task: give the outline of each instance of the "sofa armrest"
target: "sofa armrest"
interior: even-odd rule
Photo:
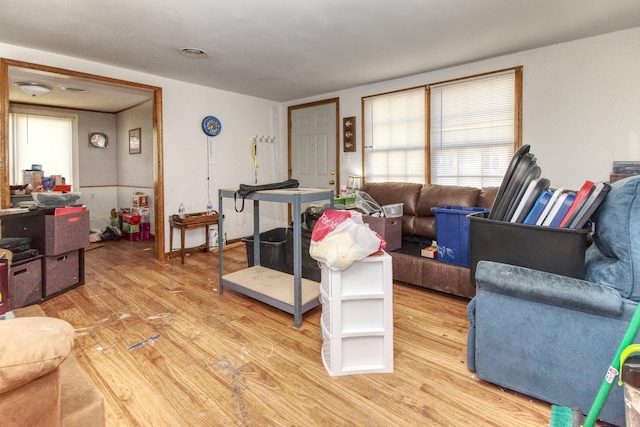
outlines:
[[[74,328],[67,322],[56,318],[40,317],[26,317],[0,321],[0,384],[0,395],[22,386],[55,370],[69,355],[74,343]]]
[[[558,306],[609,317],[619,317],[623,310],[623,299],[616,290],[587,281],[517,266],[488,261],[479,261],[476,272],[476,280],[478,293],[485,290],[541,303]]]

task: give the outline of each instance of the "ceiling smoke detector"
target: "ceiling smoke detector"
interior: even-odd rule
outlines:
[[[84,88],[78,87],[73,87],[61,86],[61,89],[68,92],[77,93],[87,93],[88,91],[89,90]]]
[[[180,54],[186,57],[190,58],[199,59],[206,58],[209,56],[208,55],[204,50],[196,48],[180,48],[179,50]]]

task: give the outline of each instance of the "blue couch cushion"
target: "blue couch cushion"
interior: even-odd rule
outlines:
[[[592,218],[595,223],[594,244],[587,250],[585,258],[585,279],[603,285],[611,287],[617,290],[623,298],[628,298],[636,301],[640,301],[640,176],[636,176],[613,183],[607,196]]]

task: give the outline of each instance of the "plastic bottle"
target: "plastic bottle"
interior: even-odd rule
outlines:
[[[214,213],[213,205],[211,201],[212,200],[209,200],[206,207],[206,211],[207,215],[213,215]]]
[[[179,218],[184,219],[185,215],[185,207],[183,203],[180,203],[178,211],[178,214]]]

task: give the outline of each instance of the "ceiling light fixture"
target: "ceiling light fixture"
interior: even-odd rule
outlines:
[[[189,58],[200,59],[207,58],[208,56],[207,52],[201,49],[195,48],[180,48],[179,50],[180,54],[184,56]]]
[[[44,95],[48,93],[52,90],[52,87],[34,82],[18,82],[14,84],[24,93],[31,96],[37,96]]]

